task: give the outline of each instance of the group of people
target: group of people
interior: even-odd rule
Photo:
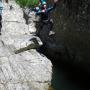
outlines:
[[[47,1],[48,0],[40,0],[39,5],[36,7],[32,9],[36,14],[36,16],[40,16],[39,25],[39,27],[37,31],[37,35],[39,36],[40,32],[43,28],[43,27],[46,23],[48,27],[49,24],[49,28],[51,32],[53,25],[53,20],[49,18],[50,14],[50,12],[56,8],[56,3],[57,5],[58,0],[54,0],[54,5],[49,7],[48,8]]]
[[[55,10],[56,4],[58,0],[54,0],[54,5],[48,8],[47,5],[47,0],[39,0],[39,5],[36,7],[32,9],[36,14],[38,16],[40,16],[40,21],[48,21],[49,19],[49,14],[54,8]],[[2,13],[3,7],[2,0],[0,0],[0,33],[1,35],[2,22],[1,23],[2,19]],[[4,0],[6,1],[7,4],[8,2],[8,0]]]
[[[48,20],[49,13],[56,8],[56,4],[58,0],[54,0],[54,5],[48,8],[47,5],[47,0],[40,0],[39,4],[40,5],[36,7],[31,10],[35,11],[36,15],[39,15],[41,18],[41,20]]]

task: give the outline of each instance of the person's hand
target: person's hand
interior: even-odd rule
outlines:
[[[55,3],[59,2],[57,1],[59,0],[54,0]]]

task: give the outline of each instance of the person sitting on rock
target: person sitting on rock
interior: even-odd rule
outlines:
[[[0,34],[1,36],[1,32],[2,24],[2,13],[3,7],[2,0],[0,0]]]

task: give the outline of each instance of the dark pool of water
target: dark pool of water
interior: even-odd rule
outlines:
[[[84,66],[78,64],[78,65],[73,63],[73,64],[68,61],[70,60],[67,60],[67,62],[59,55],[56,56],[56,54],[52,55],[49,53],[49,55],[45,47],[43,46],[40,50],[39,52],[44,54],[46,56],[52,61],[53,67],[53,74],[52,81],[52,85],[54,89],[55,90],[90,90],[90,71],[89,71],[83,67]]]
[[[55,90],[90,90],[90,77],[89,73],[88,73],[84,71],[80,68],[78,67],[74,67],[68,64],[65,64],[61,63],[61,65],[60,63],[58,67],[55,63],[53,69],[53,73],[52,86],[53,86]]]

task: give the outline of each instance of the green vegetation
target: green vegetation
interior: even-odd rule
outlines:
[[[16,0],[17,3],[22,7],[32,7],[36,6],[39,2],[39,0]]]

